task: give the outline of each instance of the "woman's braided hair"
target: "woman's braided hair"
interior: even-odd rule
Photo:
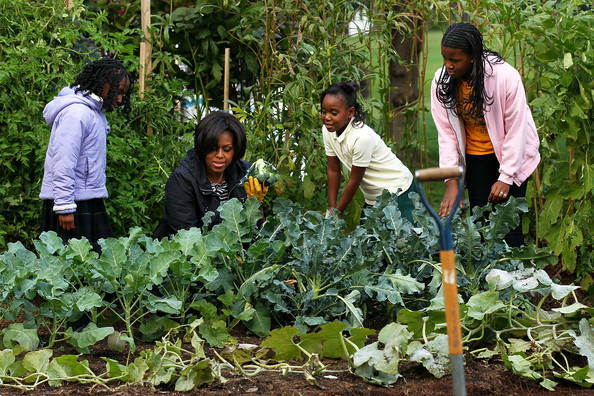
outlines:
[[[485,91],[484,82],[485,77],[490,75],[485,70],[485,65],[492,69],[492,62],[497,63],[502,62],[502,58],[500,54],[485,47],[482,34],[475,26],[469,23],[456,23],[449,26],[442,38],[441,45],[450,48],[459,49],[474,59],[470,77],[467,83],[471,87],[470,98],[472,104],[470,116],[478,118],[483,117],[484,112],[488,111],[488,107],[492,104],[493,100]],[[458,85],[459,81],[448,74],[444,67],[442,70],[437,83],[437,97],[444,107],[458,114],[456,106],[458,93]]]
[[[71,87],[75,88],[75,92],[86,91],[101,97],[105,83],[109,83],[109,90],[107,96],[104,100],[103,107],[107,109],[114,108],[117,94],[118,88],[122,80],[127,79],[130,83],[130,87],[128,91],[124,96],[122,100],[123,113],[128,117],[131,109],[130,102],[130,95],[133,89],[133,80],[131,76],[119,61],[111,58],[103,58],[87,64],[76,78]]]

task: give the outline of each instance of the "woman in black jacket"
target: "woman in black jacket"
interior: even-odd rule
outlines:
[[[245,203],[247,196],[256,196],[261,202],[268,188],[262,186],[255,180],[255,191],[251,189],[249,183],[244,186],[239,184],[250,167],[250,163],[242,160],[246,150],[247,137],[242,124],[230,113],[218,111],[209,114],[199,122],[196,128],[194,140],[194,148],[190,149],[170,176],[167,182],[165,192],[165,208],[163,216],[152,237],[160,239],[176,233],[180,230],[203,226],[203,217],[209,210],[215,213],[211,225],[220,223],[221,219],[216,209],[224,202],[234,197]]]

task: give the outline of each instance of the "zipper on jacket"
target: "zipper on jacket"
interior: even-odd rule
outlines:
[[[460,139],[458,135],[462,133],[461,131],[457,134],[457,130],[452,123],[452,118],[450,118],[455,116],[451,113],[453,113],[452,110],[447,109],[448,118],[448,122],[453,130],[454,130],[456,139],[456,145],[459,156],[460,157],[462,158],[463,176],[464,177],[466,169],[466,163],[465,152],[461,152],[460,146]],[[454,117],[456,118],[459,120],[459,117]]]

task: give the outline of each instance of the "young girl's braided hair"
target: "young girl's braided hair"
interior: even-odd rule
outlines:
[[[101,97],[105,83],[109,83],[109,90],[107,96],[104,100],[103,107],[108,109],[113,108],[116,100],[118,88],[122,80],[127,79],[130,83],[130,87],[122,100],[123,113],[128,117],[131,109],[130,102],[130,95],[133,89],[133,80],[131,76],[119,61],[111,58],[103,58],[86,64],[71,86],[72,88],[76,87],[74,92],[86,91]]]
[[[446,47],[458,49],[470,56],[474,60],[471,72],[470,78],[467,82],[471,89],[470,97],[471,107],[471,116],[477,118],[482,117],[494,100],[485,92],[484,81],[485,77],[492,74],[486,74],[485,65],[492,69],[492,62],[497,63],[502,62],[502,58],[500,54],[485,47],[482,34],[475,26],[469,23],[456,23],[449,26],[445,32],[441,41],[441,45]],[[447,71],[443,68],[439,77],[437,85],[437,97],[444,107],[458,114],[456,106],[458,93],[458,80],[448,75]]]
[[[329,86],[321,95],[320,100],[321,106],[326,95],[333,95],[342,96],[347,104],[347,108],[354,107],[355,111],[353,124],[362,124],[366,116],[366,115],[361,106],[357,101],[357,93],[359,89],[359,85],[354,82],[339,82]]]

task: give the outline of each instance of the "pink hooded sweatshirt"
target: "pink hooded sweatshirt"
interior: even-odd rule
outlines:
[[[519,186],[531,175],[540,162],[539,143],[536,127],[527,103],[525,92],[520,75],[515,68],[505,62],[497,63],[491,58],[491,66],[485,62],[485,91],[493,100],[492,104],[484,114],[487,129],[497,158],[500,164],[500,175],[498,180],[510,185],[513,183]],[[437,69],[432,83],[431,94],[431,112],[438,131],[439,155],[439,161],[440,167],[456,167],[460,165],[465,166],[465,152],[466,134],[463,120],[457,117],[454,112],[445,108],[437,98],[437,83],[442,69]]]

